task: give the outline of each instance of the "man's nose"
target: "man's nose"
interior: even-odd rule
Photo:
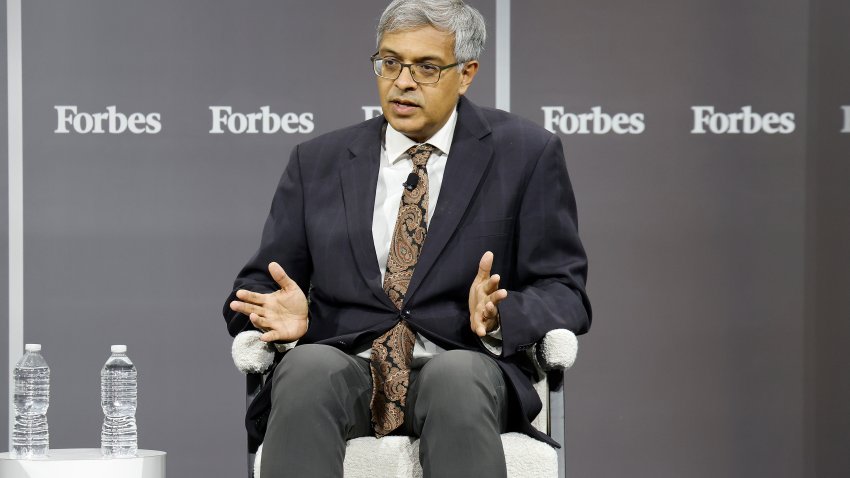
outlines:
[[[395,81],[396,87],[402,90],[410,90],[414,89],[419,85],[414,80],[412,76],[412,72],[411,67],[403,67],[401,72],[399,76]]]

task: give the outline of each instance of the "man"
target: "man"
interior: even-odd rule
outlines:
[[[554,328],[567,328],[580,335],[590,327],[590,306],[584,290],[587,261],[577,234],[575,203],[558,137],[531,123],[501,111],[479,108],[463,97],[475,77],[486,34],[482,15],[459,0],[396,0],[387,7],[378,24],[378,51],[372,59],[384,116],[318,137],[296,147],[276,191],[259,249],[238,275],[224,311],[231,335],[252,327],[264,332],[262,340],[299,343],[282,358],[274,373],[261,476],[341,476],[346,439],[369,435],[406,434],[420,437],[420,460],[426,476],[506,476],[500,433],[514,429],[553,443],[529,424],[541,406],[530,382],[531,369],[525,350]]]

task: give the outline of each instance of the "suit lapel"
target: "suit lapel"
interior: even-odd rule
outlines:
[[[492,144],[485,139],[491,130],[476,107],[462,96],[458,112],[458,120],[444,175],[437,206],[428,229],[427,236],[405,297],[405,302],[411,297],[435,263],[440,254],[455,231],[469,205],[492,158],[493,152]]]
[[[383,120],[377,118],[365,125],[350,146],[351,158],[340,170],[340,178],[349,236],[354,257],[360,271],[373,294],[383,303],[395,310],[395,306],[382,288],[380,272],[371,228],[373,216],[378,173],[380,164],[381,132]]]

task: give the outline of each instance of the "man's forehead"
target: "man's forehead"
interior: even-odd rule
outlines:
[[[390,32],[384,34],[379,45],[379,53],[384,54],[391,54],[406,60],[416,61],[433,60],[448,60],[453,57],[454,41],[454,34],[441,31],[429,26],[416,29]]]

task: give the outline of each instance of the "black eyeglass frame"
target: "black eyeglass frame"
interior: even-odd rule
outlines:
[[[386,79],[395,80],[400,77],[405,67],[408,68],[411,74],[411,78],[418,84],[436,84],[441,78],[442,71],[460,65],[465,62],[458,62],[448,65],[442,66],[427,62],[407,63],[403,63],[396,59],[393,61],[397,61],[401,67],[396,77],[387,77],[380,74],[377,69],[377,60],[385,61],[385,57],[379,57],[377,52],[370,57],[370,60],[373,66],[373,71],[378,77]],[[438,74],[436,80],[432,82],[422,82],[417,79],[413,69],[413,65],[429,65],[438,68]]]

